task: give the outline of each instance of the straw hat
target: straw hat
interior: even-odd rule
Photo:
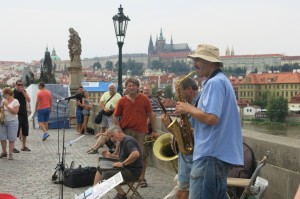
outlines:
[[[203,44],[199,44],[197,48],[193,54],[187,56],[190,58],[194,58],[192,59],[199,58],[200,58],[210,62],[216,62],[220,63],[221,68],[223,65],[222,60],[221,62],[219,54],[219,50],[218,48],[211,45]]]

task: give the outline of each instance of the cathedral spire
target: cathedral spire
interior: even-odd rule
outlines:
[[[225,54],[226,56],[230,56],[230,51],[228,45],[227,46]]]
[[[154,53],[154,48],[152,39],[152,35],[150,35],[150,38],[148,48],[148,53],[149,55]]]
[[[161,27],[159,40],[163,40],[164,39],[163,36],[162,29]]]

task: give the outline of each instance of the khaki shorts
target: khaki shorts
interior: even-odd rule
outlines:
[[[150,148],[149,146],[145,146],[144,144],[145,140],[145,137],[146,133],[132,131],[131,129],[125,129],[123,130],[125,134],[131,136],[135,138],[140,146],[143,154],[143,159],[146,159],[148,156],[150,152]]]

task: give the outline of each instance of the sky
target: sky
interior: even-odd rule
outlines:
[[[147,53],[149,40],[151,34],[154,41],[162,29],[163,35],[168,44],[173,37],[173,43],[187,43],[191,49],[195,50],[198,44],[212,44],[220,49],[220,54],[224,56],[227,46],[234,49],[235,55],[258,54],[284,54],[290,56],[300,55],[300,0],[253,0],[249,1],[241,0],[158,0],[54,0],[50,1],[42,0],[12,0],[6,1],[2,0],[0,8],[0,61],[21,61],[28,62],[42,59],[47,45],[50,51],[54,48],[62,60],[69,60],[68,50],[69,28],[73,27],[81,36],[82,50],[81,59],[101,56],[115,55],[119,53],[112,18],[117,13],[120,3],[124,9],[124,14],[130,18],[123,47],[123,53]]]

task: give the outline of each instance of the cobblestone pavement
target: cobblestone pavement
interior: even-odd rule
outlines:
[[[0,159],[0,192],[9,193],[20,199],[44,199],[53,198],[58,199],[60,195],[62,185],[58,184],[54,184],[51,180],[51,176],[53,175],[56,166],[59,161],[59,155],[58,151],[61,153],[62,149],[62,135],[64,134],[63,130],[52,129],[49,131],[50,137],[44,142],[41,140],[42,134],[40,130],[31,128],[27,142],[31,152],[21,152],[17,154],[14,154],[14,160],[8,160],[5,158]],[[146,177],[148,184],[148,188],[139,188],[140,193],[144,199],[161,199],[174,188],[173,176],[159,169],[149,166],[146,172]],[[90,155],[85,153],[95,141],[94,135],[86,135],[81,139],[66,148],[66,156],[65,160],[66,166],[70,165],[71,161],[75,160],[75,168],[79,165],[83,166],[96,166],[99,155],[95,154]],[[80,194],[89,187],[75,188],[70,188],[63,185],[63,199],[69,199],[74,198],[76,194]],[[65,144],[79,137],[78,135],[75,135],[75,128],[65,129]],[[113,189],[106,194],[103,198],[109,199],[114,197],[117,192]],[[21,142],[17,139],[16,144],[16,148],[20,150],[21,146]],[[58,150],[58,133],[60,136],[60,149]],[[106,146],[98,151],[106,150]],[[123,189],[128,189],[124,184]]]

